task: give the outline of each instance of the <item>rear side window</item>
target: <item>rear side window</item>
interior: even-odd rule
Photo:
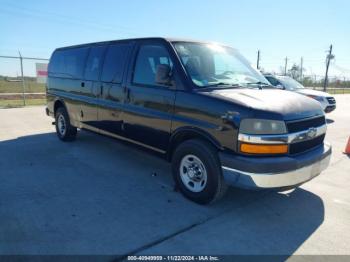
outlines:
[[[106,47],[104,46],[99,46],[95,47],[91,47],[88,58],[86,63],[84,77],[86,80],[97,81],[101,70],[103,55]]]
[[[55,51],[50,61],[49,70],[49,75],[52,76],[72,78],[78,78],[78,79],[82,78],[83,71],[86,58],[88,52],[88,48],[84,47],[82,48],[78,48],[62,50]]]
[[[155,81],[156,73],[156,69],[159,64],[166,64],[173,68],[173,64],[171,60],[168,52],[164,46],[158,45],[143,45],[139,50],[135,66],[133,82],[137,84],[148,85],[158,85]]]
[[[103,66],[101,81],[106,82],[121,83],[123,74],[130,45],[126,43],[119,43],[111,45],[110,45],[107,50]]]

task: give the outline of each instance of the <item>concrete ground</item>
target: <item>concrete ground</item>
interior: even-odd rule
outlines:
[[[145,151],[113,139],[82,131],[74,143],[62,143],[57,139],[50,119],[44,113],[44,107],[9,109],[0,109],[0,254],[108,254],[112,255],[141,254],[278,254],[286,255],[297,254],[350,254],[350,158],[342,153],[350,133],[350,95],[337,95],[338,108],[327,116],[329,125],[327,138],[333,145],[333,155],[330,167],[318,177],[295,190],[287,193],[245,191],[231,188],[223,200],[211,206],[199,206],[183,198],[180,193],[174,191],[169,164],[160,158]]]

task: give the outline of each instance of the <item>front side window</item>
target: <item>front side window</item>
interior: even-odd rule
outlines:
[[[175,48],[188,74],[191,78],[194,84],[198,87],[206,87],[214,85],[247,85],[259,83],[263,83],[269,85],[268,81],[256,70],[250,65],[248,61],[235,50],[231,48],[222,46],[221,45],[200,43],[184,42],[174,42]]]
[[[164,46],[158,45],[142,45],[139,50],[136,61],[135,66],[133,78],[133,83],[137,84],[146,85],[159,85],[155,82],[156,78],[156,74],[157,66],[161,64],[169,65],[172,69],[173,65],[168,52]]]
[[[280,82],[276,79],[274,77],[266,76],[266,79],[274,86],[280,85]]]

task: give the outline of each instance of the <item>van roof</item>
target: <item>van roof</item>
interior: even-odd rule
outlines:
[[[190,42],[195,43],[214,44],[212,43],[219,44],[225,46],[225,45],[215,42],[197,40],[193,39],[181,38],[177,38],[159,37],[145,37],[141,38],[133,38],[121,39],[104,41],[98,42],[94,42],[82,44],[75,45],[57,48],[56,50],[61,50],[80,47],[96,45],[109,44],[116,42],[132,41],[151,40],[161,40],[169,42]]]

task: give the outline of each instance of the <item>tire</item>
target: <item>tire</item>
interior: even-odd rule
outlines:
[[[65,142],[75,140],[77,133],[77,128],[73,126],[70,124],[70,120],[67,112],[65,108],[63,107],[59,107],[56,112],[55,117],[55,119],[56,133],[59,139]]]
[[[223,197],[227,189],[227,185],[223,178],[221,166],[216,149],[210,144],[204,141],[197,139],[186,141],[178,146],[175,151],[172,158],[172,171],[176,186],[186,198],[187,198],[201,205],[213,203]]]

